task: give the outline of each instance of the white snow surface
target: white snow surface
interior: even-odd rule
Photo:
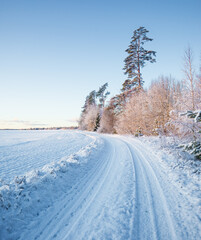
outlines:
[[[71,154],[75,153],[82,148],[87,146],[93,139],[85,134],[79,133],[75,134],[71,131],[66,131],[58,130],[60,131],[53,130],[45,131],[41,130],[31,131],[7,130],[9,131],[0,131],[0,178],[7,182],[10,182],[14,176],[23,175],[30,171],[35,169],[39,169],[50,163],[59,161],[65,158],[68,158]]]
[[[165,142],[158,138],[134,138],[129,136],[107,135],[77,131],[62,131],[0,131],[0,178],[2,178],[0,185],[0,239],[30,239],[67,239],[72,240],[87,239],[137,239],[188,240],[201,239],[201,185],[200,172],[201,166],[200,161],[188,158],[181,150],[174,147],[174,142],[170,139]]]

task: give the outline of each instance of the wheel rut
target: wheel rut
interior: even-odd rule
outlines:
[[[179,239],[176,235],[174,227],[174,223],[171,217],[169,208],[168,208],[166,200],[159,182],[154,171],[146,157],[141,153],[145,151],[136,144],[128,142],[124,140],[131,154],[134,167],[134,171],[136,182],[135,189],[136,187],[136,198],[134,212],[133,226],[132,235],[132,239]]]

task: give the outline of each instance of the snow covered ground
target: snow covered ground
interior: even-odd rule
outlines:
[[[76,131],[0,131],[0,178],[2,178],[0,185],[0,239],[79,239],[183,239],[201,239],[201,195],[200,162],[189,159],[184,161],[184,154],[179,150],[173,148],[174,144],[161,142],[158,138],[142,138],[138,139],[127,136],[115,136]]]
[[[80,133],[75,134],[70,131],[25,131],[15,131],[11,130],[9,131],[0,131],[0,161],[1,165],[0,172],[0,178],[2,178],[6,181],[10,181],[15,176],[22,175],[34,169],[39,169],[47,164],[61,160],[62,158],[66,158],[77,151],[86,146],[92,141],[92,138],[87,136]]]

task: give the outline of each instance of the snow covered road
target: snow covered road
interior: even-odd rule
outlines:
[[[200,209],[190,201],[188,194],[185,195],[178,185],[170,183],[170,179],[164,166],[159,165],[156,155],[153,154],[151,149],[136,139],[130,137],[103,135],[88,133],[81,133],[86,135],[87,139],[91,136],[91,140],[82,141],[86,144],[79,153],[75,154],[68,160],[68,164],[65,172],[60,162],[58,170],[53,172],[54,177],[50,174],[41,174],[45,177],[43,182],[39,176],[33,185],[33,178],[24,184],[20,196],[24,193],[24,198],[18,197],[18,202],[11,198],[10,202],[18,206],[1,212],[6,216],[0,223],[2,228],[7,228],[7,230],[0,229],[0,235],[1,239],[38,239],[42,240],[47,239],[107,239],[160,239],[164,240],[175,239],[201,239],[201,232]],[[17,219],[17,224],[14,219],[7,220],[8,216]],[[13,196],[17,196],[16,189]],[[80,134],[79,132],[75,132],[73,135]]]

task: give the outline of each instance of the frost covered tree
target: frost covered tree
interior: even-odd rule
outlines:
[[[99,122],[101,121],[97,120],[98,119],[100,118],[100,109],[97,105],[93,104],[94,105],[89,105],[86,110],[83,120],[82,125],[83,123],[84,129],[82,130],[92,131],[96,131],[99,126]]]
[[[96,91],[94,90],[90,92],[88,96],[87,96],[85,100],[85,104],[84,104],[82,112],[85,112],[88,106],[92,105],[96,105]]]
[[[124,110],[117,115],[117,120],[115,124],[115,128],[118,133],[127,133],[139,135],[142,134],[150,135],[167,134],[167,129],[166,125],[170,118],[169,113],[173,108],[174,103],[176,95],[179,95],[180,85],[176,82],[170,77],[165,77],[161,76],[155,81],[153,81],[151,85],[147,91],[143,90],[133,93],[132,95],[126,103],[124,107]]]
[[[201,57],[200,59],[200,66],[199,73],[197,75],[195,86],[195,97],[196,107],[197,109],[201,109]]]
[[[133,33],[130,44],[127,50],[125,51],[129,54],[128,55],[124,61],[125,65],[123,69],[124,71],[125,69],[125,74],[128,75],[128,79],[124,82],[123,86],[122,91],[130,91],[134,88],[141,88],[143,84],[142,74],[141,73],[141,68],[145,67],[146,62],[150,62],[153,63],[156,61],[154,57],[156,56],[156,52],[151,50],[148,50],[144,49],[143,45],[147,42],[154,40],[148,37],[147,36],[148,30],[143,27],[141,27],[136,30]]]
[[[87,96],[85,100],[84,106],[82,107],[82,111],[79,121],[79,129],[84,130],[88,130],[88,125],[86,121],[86,117],[88,118],[90,118],[86,116],[90,115],[89,112],[90,110],[94,109],[95,106],[96,108],[96,91],[94,90],[90,92]]]
[[[120,114],[124,109],[126,102],[126,95],[123,93],[119,93],[121,94],[118,94],[111,98],[110,103],[111,106],[113,106],[113,110],[115,114],[116,115]]]
[[[193,65],[193,60],[192,51],[189,47],[185,53],[184,61],[185,60],[184,70],[185,76],[184,86],[185,86],[182,97],[179,99],[181,106],[180,111],[176,119],[177,126],[179,130],[180,134],[185,140],[186,144],[181,144],[180,147],[183,147],[185,151],[189,152],[189,153],[194,155],[197,159],[201,160],[201,67],[200,72],[195,78],[195,71]]]
[[[189,141],[195,141],[200,138],[198,133],[199,129],[200,122],[198,125],[192,117],[190,117],[190,113],[196,111],[200,111],[201,105],[201,100],[199,84],[199,74],[196,80],[196,72],[193,63],[193,55],[190,47],[184,52],[184,65],[183,69],[184,77],[181,86],[181,91],[179,95],[177,95],[176,100],[174,104],[173,109],[170,114],[171,120],[169,123],[172,127],[172,131],[178,136],[183,139]],[[183,116],[186,115],[187,117]]]
[[[153,133],[158,134],[166,134],[167,130],[166,125],[170,118],[169,114],[171,110],[172,111],[174,103],[174,97],[176,90],[176,85],[175,81],[171,77],[167,77],[161,76],[155,81],[153,81],[148,91],[148,96],[150,117]]]
[[[195,71],[193,65],[193,55],[192,51],[190,47],[189,46],[185,52],[184,57],[184,66],[183,70],[184,74],[184,80],[183,80],[185,88],[185,96],[188,96],[188,106],[189,110],[190,110],[194,111],[196,107],[195,98]],[[187,94],[189,95],[186,95]]]
[[[190,143],[180,145],[180,147],[182,147],[191,154],[193,154],[196,158],[201,160],[201,110],[196,110],[198,111],[188,111],[180,115],[182,116],[186,116],[186,117],[194,120],[195,124],[194,123],[193,134],[193,141],[189,142]],[[192,131],[192,128],[191,129]]]
[[[101,117],[105,104],[106,99],[109,94],[108,90],[107,92],[106,90],[108,86],[108,83],[105,83],[105,84],[101,86],[97,92],[94,90],[89,93],[85,100],[85,103],[82,109],[83,109],[79,120],[79,127],[81,130],[96,131],[97,131],[100,126]],[[97,100],[98,98],[98,102],[97,104]]]
[[[99,100],[99,104],[101,108],[104,108],[105,107],[105,103],[107,96],[111,93],[107,91],[106,92],[108,85],[108,83],[106,83],[100,87],[96,94],[96,96]]]
[[[118,134],[132,134],[136,135],[144,133],[148,134],[148,130],[150,127],[149,122],[148,111],[148,107],[147,94],[145,91],[141,91],[137,93],[132,95],[128,102],[126,103],[124,111],[122,111],[118,116],[117,114],[117,119],[115,123],[115,128]]]
[[[115,117],[114,108],[112,104],[111,104],[113,102],[110,102],[110,103],[107,107],[104,108],[100,122],[100,126],[98,130],[98,132],[103,133],[115,133],[114,125],[115,123]]]

